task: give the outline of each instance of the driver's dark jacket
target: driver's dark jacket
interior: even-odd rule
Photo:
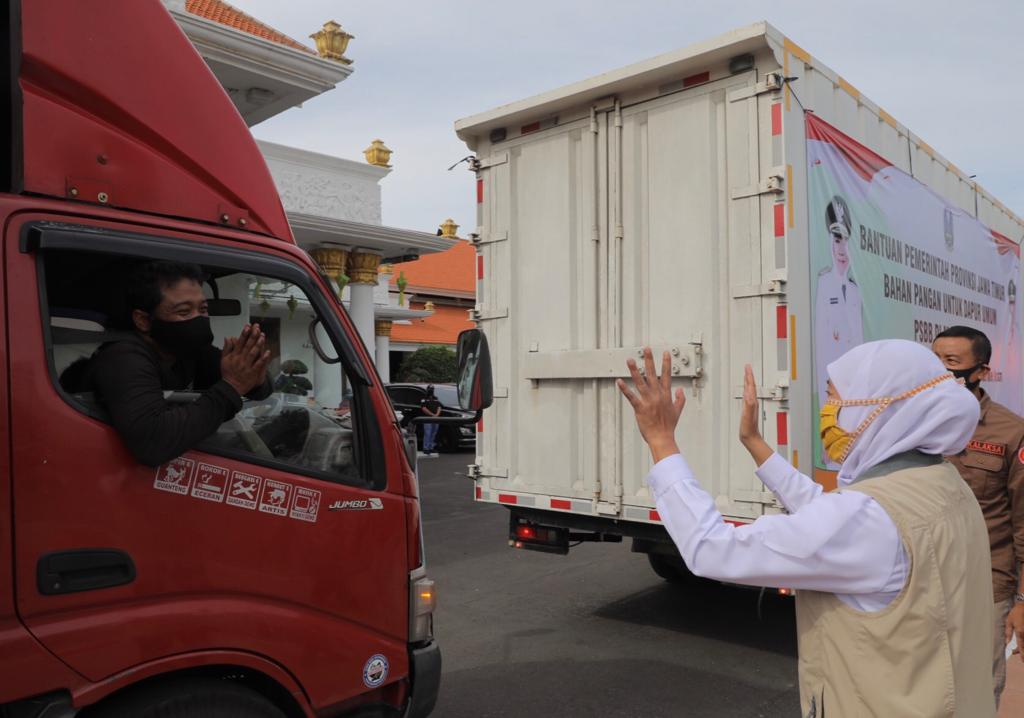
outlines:
[[[171,362],[161,358],[155,348],[137,334],[125,339],[102,346],[91,359],[82,376],[81,391],[94,391],[99,401],[109,413],[114,426],[135,458],[143,464],[156,467],[179,456],[213,434],[223,422],[230,420],[242,408],[242,399],[234,388],[220,377],[221,351],[210,344],[193,359],[181,359]],[[195,391],[203,393],[196,401],[188,403],[171,403],[164,398],[164,391]],[[251,392],[249,399],[264,399],[272,393],[272,384],[267,376],[262,386]]]

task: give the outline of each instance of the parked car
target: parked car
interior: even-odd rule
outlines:
[[[452,452],[462,449],[474,449],[476,444],[475,413],[462,410],[459,406],[456,386],[452,384],[434,384],[435,395],[442,406],[442,417],[464,418],[466,423],[456,424],[442,424],[437,434],[437,448],[442,452]],[[401,427],[408,427],[416,416],[420,416],[420,404],[426,395],[426,388],[430,385],[425,383],[393,383],[384,387],[396,411],[401,417]],[[423,434],[422,424],[416,424],[417,446],[422,448]]]

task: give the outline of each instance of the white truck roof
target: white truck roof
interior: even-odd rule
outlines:
[[[691,71],[697,71],[744,53],[752,53],[767,47],[774,53],[780,65],[788,67],[791,56],[802,61],[822,75],[908,139],[912,144],[977,189],[978,193],[1024,231],[1024,221],[923,140],[863,94],[841,76],[833,71],[766,21],[761,21],[685,47],[546,92],[458,120],[455,124],[456,135],[475,151],[479,140],[493,129],[525,123],[591,104],[601,99],[643,86],[654,86],[684,77]],[[1020,242],[1020,236],[1013,236],[1014,240]]]

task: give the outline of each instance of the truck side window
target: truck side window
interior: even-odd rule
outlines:
[[[329,480],[360,484],[365,482],[360,437],[358,398],[341,363],[326,363],[316,354],[310,340],[310,325],[318,317],[316,306],[299,286],[280,279],[225,268],[202,265],[206,280],[202,289],[209,302],[214,347],[220,348],[226,338],[238,336],[246,324],[259,324],[272,357],[267,371],[273,392],[259,400],[245,400],[240,411],[193,449],[250,461],[279,466]],[[68,402],[100,420],[109,420],[103,398],[88,382],[90,364],[104,345],[133,339],[134,330],[124,290],[126,277],[144,258],[69,251],[44,252],[41,267],[45,281],[43,304],[53,378]],[[333,355],[332,340],[321,321],[317,331],[321,347]],[[165,392],[171,401],[195,401],[199,391]]]
[[[271,361],[268,372],[274,390],[267,399],[245,401],[242,410],[199,447],[215,453],[223,449],[287,463],[298,469],[335,475],[350,483],[358,478],[354,417],[349,382],[340,365],[324,363],[315,352],[309,339],[309,326],[317,315],[307,296],[299,287],[269,277],[238,274],[222,276],[217,281],[220,298],[243,298],[243,316],[210,317],[216,345],[220,346],[225,338],[238,335],[246,323],[257,323],[266,335]],[[320,328],[321,343],[327,339]]]

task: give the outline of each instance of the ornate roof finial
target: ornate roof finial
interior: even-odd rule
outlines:
[[[364,152],[366,160],[371,165],[383,167],[391,167],[389,162],[392,150],[386,147],[383,141],[376,138]]]
[[[349,66],[353,62],[344,56],[350,40],[355,37],[344,31],[338,23],[332,20],[325,23],[322,29],[309,37],[316,42],[317,51],[320,57],[336,61]]]
[[[459,227],[452,218],[448,218],[440,225],[441,236],[447,239],[457,239],[457,231]]]

